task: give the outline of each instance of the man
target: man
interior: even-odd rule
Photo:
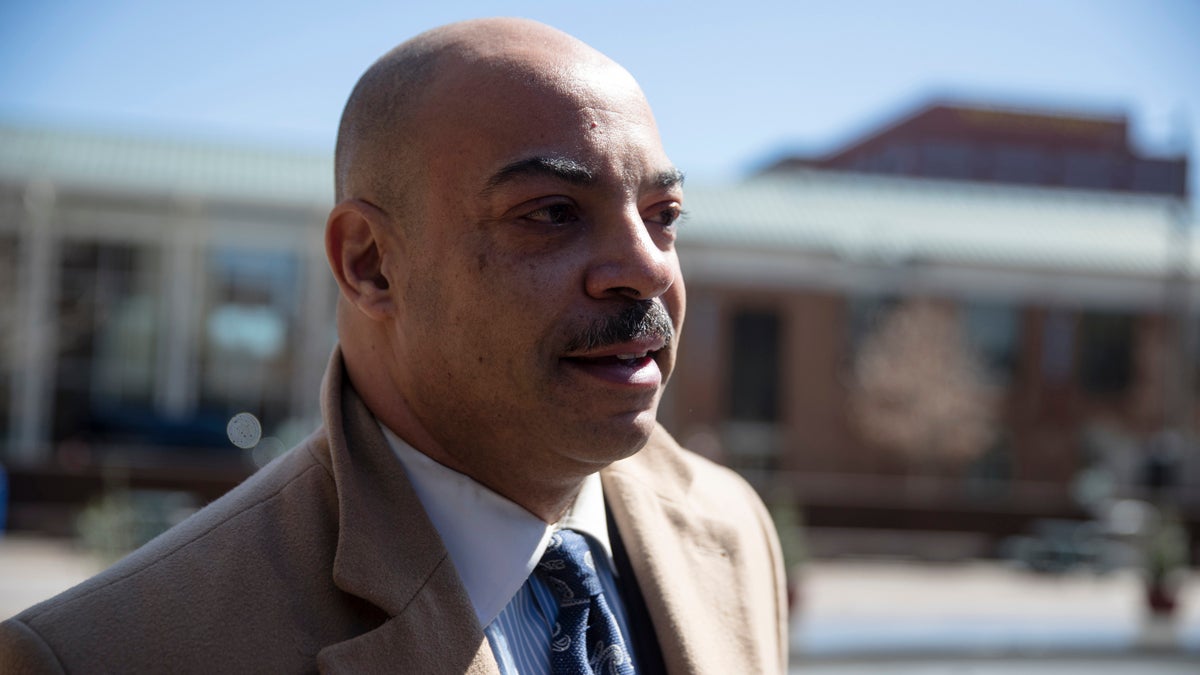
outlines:
[[[0,672],[139,672],[143,671],[485,673],[508,672],[781,672],[785,667],[783,578],[777,541],[760,500],[736,475],[685,452],[655,423],[656,405],[673,366],[685,292],[674,247],[683,179],[664,154],[649,107],[633,79],[619,66],[575,39],[529,20],[493,19],[450,25],[419,36],[387,54],[363,75],[345,108],[336,150],[337,198],[325,231],[329,262],[341,291],[338,312],[339,341],[322,388],[324,427],[298,447],[183,524],[88,582],[19,615],[0,628]]]

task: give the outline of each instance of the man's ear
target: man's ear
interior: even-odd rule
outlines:
[[[386,213],[368,202],[357,199],[346,199],[334,207],[327,221],[325,236],[326,252],[333,273],[344,297],[362,313],[375,320],[381,320],[393,314],[396,308],[393,284],[388,278],[384,263],[386,253],[395,254],[394,247],[398,242]]]

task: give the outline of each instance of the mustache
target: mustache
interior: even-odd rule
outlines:
[[[586,352],[604,348],[609,346],[647,338],[661,338],[668,347],[675,341],[675,331],[671,318],[663,305],[659,301],[646,300],[629,303],[617,314],[595,320],[584,330],[570,340],[567,345],[566,352]]]

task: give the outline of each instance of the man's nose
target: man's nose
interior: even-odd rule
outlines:
[[[672,236],[660,231],[662,226],[645,222],[635,209],[597,229],[596,254],[590,267],[586,283],[589,295],[600,299],[621,296],[637,299],[647,299],[662,296],[675,282],[679,269]]]

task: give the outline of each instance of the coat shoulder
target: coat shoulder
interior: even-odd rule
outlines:
[[[347,601],[332,584],[331,574],[337,534],[337,495],[327,462],[325,435],[318,432],[216,501],[91,579],[19,614],[0,630],[0,653],[55,656],[66,671],[95,669],[97,655],[114,658],[119,670],[133,671],[201,655],[214,666],[226,658],[244,668],[247,654],[266,653],[265,644],[285,635],[293,652],[307,652],[309,664],[320,644],[330,639],[321,632],[333,622],[319,613],[346,612]]]

